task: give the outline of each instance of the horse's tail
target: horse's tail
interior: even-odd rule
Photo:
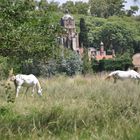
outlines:
[[[106,80],[108,80],[112,77],[116,76],[118,73],[118,71],[113,71],[115,72],[111,72],[105,79]]]
[[[42,90],[39,80],[36,85],[37,87],[38,93],[41,97],[42,95]]]
[[[105,79],[105,80],[109,80],[111,77],[109,74]]]

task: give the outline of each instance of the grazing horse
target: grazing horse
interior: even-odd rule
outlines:
[[[110,79],[112,77],[114,79],[114,83],[116,83],[118,79],[122,80],[129,79],[135,79],[139,81],[140,79],[140,74],[137,72],[133,70],[124,71],[118,70],[116,71],[114,71],[109,74],[105,79]]]
[[[27,87],[27,88],[25,93],[25,95],[30,87],[34,88],[32,90],[32,95],[34,95],[34,91],[36,87],[38,95],[42,96],[42,89],[40,84],[37,78],[32,74],[28,75],[20,74],[15,75],[13,74],[13,70],[14,69],[10,70],[9,76],[9,80],[14,82],[15,87],[16,91],[16,97],[18,97],[19,91],[21,87]]]

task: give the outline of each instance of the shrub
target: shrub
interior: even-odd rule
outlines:
[[[51,77],[53,75],[55,75],[57,70],[57,65],[56,60],[53,60],[53,59],[46,62],[42,61],[41,61],[30,59],[26,60],[22,65],[22,73],[31,74],[31,73],[36,75],[38,76],[42,75],[40,76]]]
[[[88,54],[87,50],[86,49],[85,51],[87,52],[85,52],[83,57],[82,60],[83,61],[82,68],[82,74],[84,75],[88,73],[92,73],[93,70],[92,69],[91,60],[90,62],[87,54]]]
[[[0,80],[7,77],[10,69],[13,68],[14,68],[14,72],[20,72],[21,64],[17,59],[16,57],[11,57],[13,58],[0,56]]]
[[[73,52],[68,52],[68,53],[65,57],[61,57],[56,60],[57,59],[51,59],[46,62],[40,61],[29,59],[24,62],[22,66],[22,73],[30,74],[31,73],[39,76],[42,75],[40,76],[45,76],[50,77],[57,74],[58,73],[64,73],[68,75],[69,76],[75,75],[77,73],[82,71],[82,61],[80,57],[77,53]]]
[[[120,58],[122,59],[111,59],[105,60],[105,59],[97,61],[95,60],[92,61],[92,65],[93,71],[97,71],[95,72],[100,71],[106,71],[121,70],[126,70],[130,67],[132,66],[132,62],[131,59],[124,59]]]
[[[56,75],[57,71],[57,61],[52,59],[53,60],[49,60],[46,64],[45,62],[41,62],[39,63],[40,73],[41,76],[52,77],[50,76]]]
[[[71,52],[64,58],[60,59],[59,65],[59,69],[58,67],[60,74],[62,72],[67,74],[69,76],[75,75],[75,74],[80,72],[81,74],[82,70],[82,61],[80,57],[77,53],[73,52]]]
[[[8,67],[7,62],[7,57],[4,57],[0,56],[0,77],[1,79],[7,75],[8,74],[7,71]]]

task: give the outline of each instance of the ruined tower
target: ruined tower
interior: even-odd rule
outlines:
[[[61,26],[63,26],[65,28],[66,32],[67,33],[63,35],[61,39],[62,39],[62,45],[65,47],[70,48],[75,51],[77,51],[79,48],[79,39],[77,31],[76,33],[75,21],[73,17],[74,16],[71,16],[68,12],[68,10],[63,17],[61,19]]]

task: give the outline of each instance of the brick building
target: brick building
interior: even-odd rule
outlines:
[[[88,48],[88,53],[89,61],[91,61],[91,59],[101,60],[104,59],[111,59],[115,57],[115,52],[113,48],[112,50],[112,54],[107,54],[105,50],[104,49],[104,45],[102,41],[100,44],[100,50],[96,50],[96,49],[92,47]]]

